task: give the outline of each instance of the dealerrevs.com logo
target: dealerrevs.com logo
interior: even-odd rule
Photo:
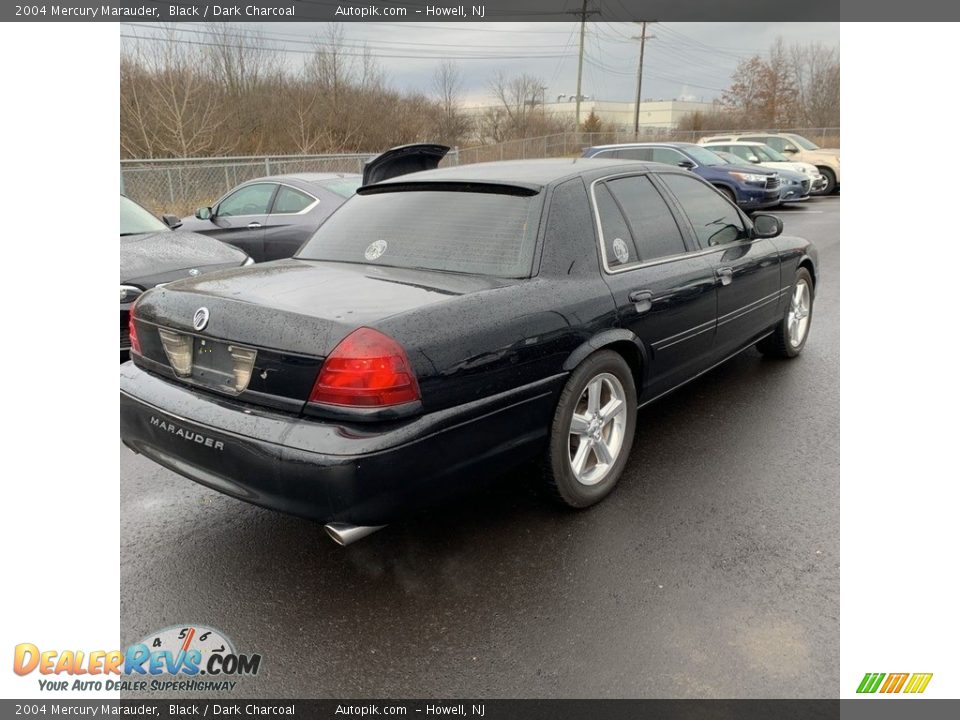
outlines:
[[[187,624],[179,626],[172,626],[148,635],[123,651],[42,650],[32,643],[20,643],[14,649],[14,672],[24,677],[37,672],[40,691],[190,691],[233,691],[240,677],[256,676],[260,669],[261,654],[238,654],[231,640],[213,628]]]
[[[856,693],[870,694],[874,693],[889,694],[903,693],[908,694],[918,694],[923,693],[933,676],[933,673],[871,673],[867,672],[864,676],[857,689]]]

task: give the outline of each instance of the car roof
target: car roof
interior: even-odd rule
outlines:
[[[673,147],[677,148],[692,147],[699,147],[697,144],[688,142],[677,142],[669,141],[657,142],[636,142],[612,144],[592,146],[588,149],[599,150],[623,148],[638,147]]]
[[[450,166],[407,174],[386,180],[369,187],[416,182],[478,183],[508,185],[536,190],[573,177],[596,174],[600,175],[610,170],[621,168],[627,170],[656,169],[677,169],[672,166],[660,163],[577,157],[573,158],[563,158],[502,161]]]
[[[763,145],[763,143],[756,141],[752,141],[730,140],[726,141],[722,140],[707,140],[706,142],[710,143],[714,143],[726,145],[743,146],[750,146]]]
[[[362,176],[358,173],[332,173],[310,172],[303,172],[301,173],[295,173],[275,175],[260,177],[246,181],[244,185],[253,183],[266,182],[284,182],[293,184],[300,183],[304,183],[310,185],[322,185],[329,181],[348,179],[358,179]]]

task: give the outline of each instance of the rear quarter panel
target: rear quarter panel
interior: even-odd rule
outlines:
[[[400,341],[406,349],[418,377],[425,411],[430,412],[512,390],[549,378],[555,378],[558,384],[565,374],[564,363],[574,350],[598,333],[616,325],[616,314],[607,288],[598,286],[599,276],[595,281],[580,279],[561,283],[549,278],[528,279],[513,285],[457,297],[447,302],[389,318],[377,327]]]

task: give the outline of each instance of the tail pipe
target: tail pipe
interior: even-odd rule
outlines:
[[[324,528],[329,537],[339,545],[344,547],[372,534],[386,526],[355,526],[347,523],[333,522],[325,525]]]

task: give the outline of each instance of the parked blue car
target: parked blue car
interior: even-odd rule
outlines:
[[[658,162],[686,168],[712,184],[732,202],[744,210],[760,210],[780,204],[780,179],[777,172],[752,165],[732,165],[712,151],[696,144],[678,143],[638,143],[596,146],[587,148],[582,153],[582,157],[597,157]]]
[[[779,174],[781,184],[780,203],[785,204],[804,202],[810,199],[811,181],[807,175],[795,171],[778,168],[774,170]],[[743,159],[731,153],[714,148],[711,150],[728,162],[735,165],[742,165]]]

